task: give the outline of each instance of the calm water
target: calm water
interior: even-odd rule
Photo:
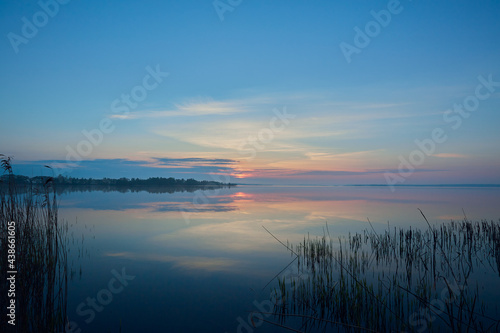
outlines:
[[[299,242],[306,234],[321,235],[326,222],[332,234],[341,235],[369,228],[368,217],[376,230],[384,230],[388,223],[392,226],[428,227],[417,208],[423,211],[431,223],[463,219],[464,212],[470,220],[485,219],[497,221],[500,217],[500,188],[444,188],[410,187],[398,188],[393,194],[387,187],[304,187],[238,186],[238,187],[207,191],[167,193],[74,192],[60,196],[60,216],[72,225],[70,231],[73,235],[70,255],[74,273],[69,289],[68,315],[73,324],[72,332],[119,332],[155,332],[290,332],[265,322],[251,326],[248,317],[251,311],[266,311],[271,288],[275,285],[274,277],[282,271],[292,259],[288,251],[261,226],[266,228],[282,241]],[[277,321],[270,316],[264,320]]]

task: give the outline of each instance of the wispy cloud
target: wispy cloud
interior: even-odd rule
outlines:
[[[398,170],[373,169],[353,171],[341,170],[309,170],[275,169],[256,169],[252,171],[257,174],[262,178],[267,177],[272,178],[300,176],[327,177],[335,177],[356,176],[367,175],[382,174],[386,172],[398,172]],[[422,168],[414,171],[417,172],[436,172],[447,171],[440,169],[428,169]]]
[[[363,151],[357,151],[341,153],[335,153],[313,152],[307,152],[305,155],[310,159],[316,161],[316,160],[321,161],[329,161],[341,158],[363,157],[368,156],[374,156],[383,152],[382,148],[377,150]]]
[[[438,153],[440,154],[435,154],[431,156],[442,158],[465,158],[469,157],[467,155],[451,153]]]
[[[186,164],[209,165],[230,165],[236,163],[237,161],[230,159],[221,159],[215,158],[217,159],[199,158],[155,158],[155,160],[164,165],[181,166],[185,166]]]
[[[151,111],[141,111],[131,112],[127,114],[110,116],[110,118],[123,119],[161,118],[171,117],[188,116],[221,115],[226,115],[246,112],[247,110],[241,101],[217,101],[210,99],[203,101],[192,101],[181,104],[177,104],[174,109],[169,110]]]

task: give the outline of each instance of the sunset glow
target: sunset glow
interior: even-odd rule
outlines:
[[[222,22],[210,1],[196,6],[157,2],[155,11],[136,17],[137,4],[113,1],[109,4],[100,4],[94,20],[105,23],[109,16],[132,17],[148,23],[121,27],[82,25],[78,13],[86,10],[83,4],[71,3],[31,42],[13,47],[8,39],[3,45],[2,108],[4,122],[0,136],[0,152],[15,158],[15,172],[31,175],[52,173],[43,166],[51,164],[54,173],[82,177],[169,177],[213,180],[213,176],[225,176],[228,182],[242,182],[250,184],[373,184],[500,183],[500,156],[497,144],[500,100],[498,61],[498,4],[493,2],[452,4],[457,12],[467,13],[458,24],[449,17],[449,4],[400,2],[401,11],[369,44],[350,54],[345,47],[357,41],[354,27],[363,28],[370,18],[370,11],[382,11],[385,6],[365,1],[356,6],[323,1],[317,4],[284,3],[241,5]],[[21,5],[4,3],[3,32],[19,33],[20,18],[29,14]],[[103,45],[99,37],[104,34],[117,43]],[[286,27],[283,31],[263,28],[267,24]],[[134,45],[134,52],[122,52],[128,45]],[[263,23],[254,19],[264,13]],[[103,57],[92,58],[97,49]],[[426,24],[420,20],[425,11]],[[186,35],[177,31],[194,31]],[[150,21],[156,29],[147,28]]]

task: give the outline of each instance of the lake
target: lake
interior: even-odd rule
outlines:
[[[294,259],[286,247],[277,240],[298,244],[306,235],[322,236],[326,226],[335,237],[366,229],[382,232],[389,227],[428,228],[418,208],[422,210],[431,224],[453,220],[462,221],[465,214],[469,220],[498,220],[500,216],[500,187],[397,187],[393,193],[388,187],[360,186],[240,186],[203,191],[166,193],[130,192],[126,193],[93,191],[64,193],[58,197],[60,218],[70,224],[70,265],[73,271],[68,290],[68,318],[72,323],[71,332],[174,332],[291,332],[268,322],[278,322],[273,316],[265,315],[253,325],[248,315],[253,311],[268,312],[271,291],[276,285],[276,276],[286,274],[288,264]]]

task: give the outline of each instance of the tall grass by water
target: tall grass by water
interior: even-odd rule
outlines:
[[[500,222],[488,221],[473,222],[466,218],[460,222],[453,221],[432,226],[423,215],[429,227],[423,230],[412,228],[388,228],[382,233],[376,233],[373,228],[360,233],[350,234],[346,237],[332,238],[327,225],[322,237],[314,238],[306,237],[299,245],[286,245],[297,259],[297,275],[280,277],[274,293],[276,302],[273,313],[284,328],[287,321],[302,318],[301,327],[296,327],[296,332],[328,331],[335,330],[350,332],[401,332],[447,331],[454,332],[498,332],[500,328],[500,307],[498,302],[500,279]]]
[[[30,185],[20,190],[13,180],[0,185],[0,300],[0,306],[2,313],[0,319],[1,332],[63,332],[66,318],[68,275],[67,244],[68,225],[60,222],[58,218],[58,209],[55,191],[51,185],[51,179],[47,178],[46,182],[41,186]],[[15,291],[16,313],[15,326],[8,323],[7,308],[11,298],[6,297],[11,286],[7,280],[7,271],[11,271],[13,262],[8,260],[8,224],[15,221],[15,268],[17,272],[15,282]],[[11,159],[0,154],[0,163],[4,172],[13,178]]]

